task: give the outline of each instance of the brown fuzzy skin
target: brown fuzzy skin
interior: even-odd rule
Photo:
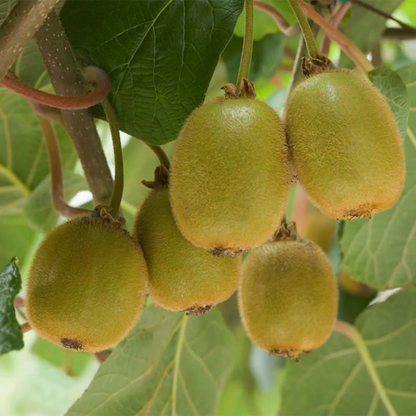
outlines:
[[[133,232],[143,249],[149,269],[149,292],[155,302],[166,309],[177,311],[184,311],[188,314],[200,315],[210,310],[211,306],[224,301],[232,295],[237,288],[241,262],[240,258],[215,257],[204,249],[195,246],[182,236],[174,220],[169,199],[169,193],[167,189],[157,189],[151,191],[143,203],[136,217]]]
[[[239,291],[239,308],[243,323],[250,338],[257,346],[272,353],[297,358],[303,352],[314,350],[325,342],[331,333],[337,315],[338,295],[336,279],[330,263],[324,252],[315,244],[305,239],[268,242],[251,252],[242,267]]]
[[[142,250],[123,228],[117,225],[86,214],[58,226],[47,235],[35,254],[28,277],[26,302],[28,319],[31,326],[42,337],[62,347],[80,351],[95,352],[107,349],[122,340],[135,324],[142,310],[147,290],[148,273]]]
[[[361,74],[345,70],[339,70],[311,76],[299,83],[289,96],[286,107],[284,120],[291,156],[300,182],[315,205],[330,217],[337,219],[347,219],[363,217],[369,217],[374,213],[383,211],[394,205],[401,193],[404,184],[405,170],[403,147],[394,116],[384,98],[374,85]]]
[[[218,255],[232,255],[241,253],[259,245],[268,239],[278,226],[283,215],[290,183],[288,152],[280,120],[275,111],[264,102],[251,98],[241,99],[220,99],[204,104],[193,112],[181,131],[173,159],[170,181],[172,209],[179,228],[184,236],[194,244],[207,249]]]

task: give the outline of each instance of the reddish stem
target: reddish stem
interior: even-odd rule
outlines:
[[[299,32],[299,27],[297,23],[290,25],[282,15],[278,12],[276,8],[268,4],[261,1],[254,0],[254,7],[269,14],[275,21],[277,25],[281,31],[283,33],[287,36],[291,36]]]
[[[337,29],[340,23],[347,12],[350,8],[352,4],[351,2],[347,2],[347,3],[342,4],[341,8],[338,11],[336,15],[332,20],[331,25],[334,29]],[[325,33],[324,39],[323,39],[321,47],[321,51],[324,55],[328,55],[330,49],[331,39],[327,33]]]
[[[109,351],[100,351],[102,352],[98,352],[94,353],[94,355],[97,360],[100,364],[104,363],[109,357],[111,354],[111,352]]]
[[[63,216],[67,218],[73,218],[81,214],[91,212],[88,210],[80,208],[72,207],[65,203],[64,194],[63,178],[60,154],[56,135],[51,122],[48,120],[38,115],[38,119],[42,129],[47,147],[49,159],[51,178],[51,189],[52,201],[54,209]]]
[[[20,307],[24,307],[25,306],[24,299],[19,297],[16,297],[14,301],[14,306],[18,308]]]
[[[24,333],[28,332],[33,329],[32,328],[31,325],[27,322],[23,324],[22,324],[20,328],[21,328],[22,333]]]
[[[305,226],[309,202],[306,194],[302,187],[299,186],[296,201],[294,213],[293,220],[296,224],[297,230],[300,235],[303,231]]]
[[[84,69],[84,75],[88,82],[92,92],[82,96],[59,96],[38,90],[26,84],[10,71],[0,82],[1,85],[30,100],[52,107],[64,109],[81,109],[88,108],[97,104],[105,98],[111,89],[111,82],[109,76],[102,70],[96,67],[91,66]]]

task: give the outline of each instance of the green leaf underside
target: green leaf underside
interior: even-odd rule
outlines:
[[[398,74],[406,85],[410,106],[409,122],[404,147],[406,158],[406,183],[401,196],[395,206],[385,212],[374,215],[371,220],[363,219],[344,222],[340,228],[341,267],[355,279],[379,290],[397,287],[405,287],[415,285],[416,281],[416,258],[414,254],[416,247],[416,212],[414,208],[416,204],[416,63],[399,69]],[[401,81],[393,75],[388,77],[388,68],[384,68],[375,70],[372,75],[376,85],[385,96],[394,113],[402,133],[405,126],[407,104],[405,93],[400,85]]]
[[[13,258],[4,268],[0,273],[0,355],[15,350],[23,349],[23,335],[16,317],[14,305],[15,298],[21,289],[21,279],[19,271],[16,264],[17,259]]]
[[[17,2],[17,0],[0,0],[0,25],[2,24],[14,6]]]
[[[145,309],[138,324],[124,341],[120,343],[110,357],[101,366],[92,382],[84,394],[68,411],[67,416],[96,415],[128,416],[133,415],[214,415],[218,399],[233,366],[233,339],[223,322],[218,311],[214,310],[203,316],[195,317],[187,317],[180,313],[170,312],[151,305]]]
[[[221,53],[231,38],[236,21],[243,8],[243,0],[161,0],[157,1],[149,0],[108,1],[96,0],[84,1],[68,0],[60,13],[61,18],[76,55],[82,63],[96,65],[108,72],[112,81],[112,90],[110,96],[117,114],[121,130],[149,143],[162,144],[176,139],[181,127],[192,110],[203,102],[205,93]]]
[[[365,53],[369,53],[380,37],[386,26],[386,19],[381,16],[363,8],[358,5],[352,5],[351,16],[346,25],[340,25],[340,30],[359,48]],[[363,0],[363,1],[372,5],[372,6],[389,14],[393,13],[403,0]],[[340,59],[339,67],[344,68],[353,68],[354,66],[353,62],[343,52]]]
[[[0,87],[0,215],[22,213],[26,202],[31,193],[49,173],[48,157],[40,126],[36,116],[27,103],[25,99],[6,89]],[[61,127],[57,127],[64,167],[73,166],[76,160],[75,150]]]
[[[362,313],[356,321],[358,343],[356,343],[343,333],[334,332],[327,343],[307,356],[303,357],[300,363],[290,363],[282,390],[282,405],[279,416],[306,415],[310,416],[327,415],[381,416],[412,415],[416,406],[416,351],[413,346],[416,342],[416,289],[411,289],[395,294],[383,303],[372,306]]]

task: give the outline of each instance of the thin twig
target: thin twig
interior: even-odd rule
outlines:
[[[88,110],[62,110],[63,123],[74,144],[84,170],[89,187],[94,197],[95,205],[108,203],[112,192],[112,178],[95,125],[94,118]],[[56,13],[53,11],[36,34],[36,40],[45,63],[46,68],[57,95],[74,96],[84,95],[87,91],[87,84],[72,53],[72,49]]]
[[[0,28],[0,79],[2,79],[6,74],[25,47],[45,20],[52,9],[58,2],[58,0],[20,0],[13,9]]]
[[[276,8],[262,1],[254,0],[254,7],[259,10],[263,11],[269,14],[275,21],[277,25],[282,33],[289,37],[294,35],[299,32],[299,25],[296,23],[290,26],[284,17],[280,14]]]
[[[87,67],[84,71],[87,81],[91,86],[92,91],[86,94],[79,96],[63,96],[51,94],[41,91],[26,84],[11,71],[0,81],[0,85],[5,87],[26,98],[39,103],[53,107],[63,109],[83,109],[91,107],[102,101],[107,95],[111,88],[111,81],[108,75],[101,69],[94,67]]]
[[[332,27],[327,21],[312,8],[307,4],[301,0],[296,0],[303,11],[306,14],[314,21],[330,36],[332,40],[336,42],[341,48],[355,63],[363,72],[369,72],[374,69],[373,65],[368,60],[366,57],[356,45],[340,32]]]
[[[38,115],[37,117],[42,129],[48,152],[51,178],[51,193],[53,206],[56,211],[63,216],[71,219],[81,214],[90,212],[91,211],[81,208],[72,207],[65,203],[64,194],[64,190],[62,168],[58,143],[54,129],[50,121]]]
[[[346,2],[348,3],[343,3],[342,5],[335,16],[332,20],[331,25],[333,28],[337,29],[340,23],[347,12],[350,8],[351,6],[351,2]],[[321,51],[324,55],[328,55],[330,49],[331,39],[327,33],[325,33],[325,35],[321,45]]]
[[[32,328],[31,325],[28,322],[24,323],[23,323],[20,328],[21,328],[22,333],[24,333],[28,332],[33,329]]]

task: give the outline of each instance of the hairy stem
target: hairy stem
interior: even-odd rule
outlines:
[[[105,112],[107,121],[108,121],[111,133],[113,145],[115,168],[115,178],[110,202],[111,212],[114,218],[117,216],[122,198],[124,183],[123,157],[122,148],[118,124],[117,118],[113,108],[108,99],[104,99],[101,103]]]
[[[170,169],[170,162],[168,157],[164,151],[160,146],[153,145],[146,143],[148,146],[155,154],[158,158],[160,163],[168,170]]]
[[[305,15],[300,6],[298,0],[288,0],[292,8],[300,27],[305,41],[309,56],[315,59],[318,55],[318,48],[310,26]]]
[[[338,44],[341,48],[355,63],[362,71],[367,73],[374,69],[373,65],[369,62],[365,55],[361,52],[359,48],[339,31],[331,26],[326,20],[308,5],[301,0],[290,0],[293,1],[298,1],[301,8],[305,13],[307,15],[321,27],[330,37],[334,41]]]
[[[254,26],[254,11],[253,0],[245,0],[245,27],[243,48],[242,53],[238,75],[237,82],[237,94],[240,90],[240,86],[243,78],[249,79],[249,74],[252,55],[253,48]]]
[[[82,109],[91,107],[97,104],[105,98],[111,89],[111,82],[109,77],[105,72],[98,68],[94,67],[88,67],[84,69],[84,74],[87,81],[92,87],[92,91],[84,95],[78,96],[62,96],[50,94],[31,87],[18,78],[11,70],[0,82],[1,85],[30,100],[52,107],[63,109]]]
[[[299,28],[298,24],[289,25],[285,18],[280,14],[276,8],[269,4],[265,3],[262,1],[254,0],[254,7],[269,14],[275,21],[282,33],[289,37],[294,35],[294,34],[298,33]]]
[[[34,35],[58,1],[59,0],[20,0],[13,9],[0,28],[0,49],[1,53],[0,66],[0,79],[2,79],[7,73],[24,48]]]
[[[95,125],[94,119],[88,110],[62,110],[63,124],[72,139],[84,170],[89,187],[93,195],[95,204],[108,204],[112,189],[112,178]],[[81,72],[73,55],[71,47],[56,13],[53,11],[36,34],[36,40],[45,63],[46,68],[55,90],[58,95],[73,96],[83,95],[87,93],[87,84]]]
[[[333,19],[331,23],[331,26],[336,29],[337,29],[340,23],[347,12],[350,8],[351,6],[351,2],[346,2],[348,3],[343,3],[336,15]],[[328,55],[330,49],[331,39],[328,34],[329,33],[325,33],[324,39],[323,39],[321,47],[321,51],[324,55]]]
[[[51,178],[51,193],[53,206],[56,211],[63,216],[71,219],[81,214],[89,212],[89,210],[80,208],[72,207],[65,203],[64,194],[63,178],[61,161],[58,143],[54,129],[50,121],[38,115],[37,117],[42,129],[48,152]]]

